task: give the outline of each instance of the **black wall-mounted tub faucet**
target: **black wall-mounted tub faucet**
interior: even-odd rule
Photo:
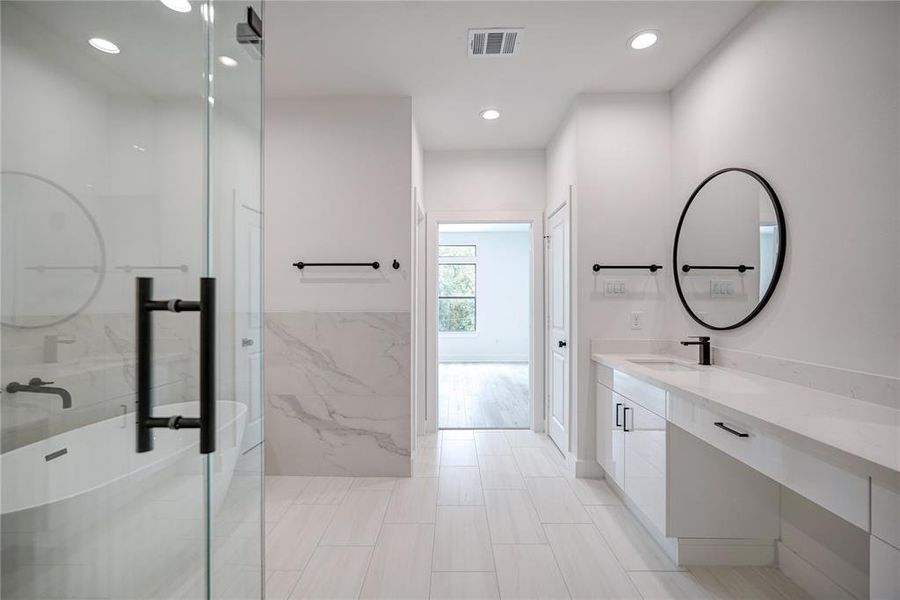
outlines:
[[[680,343],[685,346],[695,345],[699,346],[699,365],[711,365],[711,353],[710,336],[688,336],[691,338],[696,338],[697,341],[681,341]]]
[[[71,408],[72,404],[71,394],[66,389],[59,387],[49,387],[54,382],[46,382],[37,377],[30,379],[27,385],[15,381],[8,384],[5,389],[8,393],[26,392],[40,394],[50,394],[57,395],[61,398],[63,409]]]

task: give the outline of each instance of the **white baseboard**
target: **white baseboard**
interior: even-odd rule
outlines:
[[[780,541],[777,544],[777,564],[780,570],[814,598],[833,600],[855,600],[855,596],[833,581],[829,577]]]
[[[603,479],[605,478],[605,474],[601,466],[596,461],[590,460],[574,460],[574,473],[576,478]]]
[[[677,538],[677,548],[678,564],[686,566],[770,566],[774,564],[776,559],[775,540]]]

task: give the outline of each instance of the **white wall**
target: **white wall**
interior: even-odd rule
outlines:
[[[443,362],[528,362],[530,357],[531,289],[531,231],[496,232],[440,233],[439,243],[459,245],[475,244],[477,256],[470,261],[476,263],[476,333],[440,333],[438,340],[439,360]]]
[[[512,150],[508,151],[425,151],[425,186],[428,192],[425,198],[427,210],[543,210],[545,203],[545,156],[543,150]]]
[[[673,234],[678,212],[697,183],[717,168],[735,165],[753,168],[769,180],[784,205],[789,238],[785,269],[772,301],[753,322],[735,331],[717,333],[714,340],[720,346],[894,376],[900,375],[898,263],[898,143],[898,11],[897,3],[764,3],[672,93],[674,188],[669,218]],[[674,338],[700,331],[674,301],[670,313]]]
[[[672,293],[671,274],[664,270],[652,275],[647,271],[591,271],[592,264],[667,264],[671,253],[670,244],[665,238],[670,187],[670,135],[669,98],[667,94],[604,94],[579,96],[547,150],[547,211],[551,211],[568,199],[570,185],[574,186],[570,211],[573,226],[571,255],[573,341],[571,389],[575,400],[572,425],[573,449],[578,460],[593,460],[594,408],[593,403],[576,400],[592,397],[590,343],[593,338],[622,339],[657,339],[665,334],[666,301]],[[627,295],[620,297],[603,296],[603,281],[617,279],[626,281]],[[643,324],[640,330],[631,329],[630,316],[632,311],[641,311]]]
[[[566,116],[547,147],[545,155],[546,182],[545,213],[549,216],[554,211],[569,200],[569,186],[575,186],[577,178],[577,160],[576,156],[577,134],[577,112],[574,106]]]
[[[426,381],[426,351],[427,345],[426,330],[426,248],[426,227],[424,203],[424,154],[414,117],[411,131],[412,159],[412,181],[413,203],[412,210],[413,228],[413,260],[414,272],[413,283],[412,350],[413,354],[412,363],[412,413],[413,417],[412,448],[416,449],[416,435],[425,430],[425,414],[427,386]]]
[[[412,180],[411,131],[411,103],[409,98],[341,98],[333,97],[267,101],[266,107],[266,312],[309,310],[338,311],[410,311],[410,284],[411,230],[410,185]],[[381,270],[322,268],[300,271],[291,265],[301,259],[308,262],[381,262]],[[395,257],[403,267],[397,272],[389,267]]]
[[[414,270],[413,259],[413,189],[421,180],[409,97],[329,97],[284,99],[266,102],[266,403],[266,470],[275,475],[409,476],[413,441],[412,320]],[[309,262],[381,262],[379,271],[366,267],[309,267],[301,271],[291,265],[298,260]],[[395,258],[401,265],[397,271],[390,265]]]

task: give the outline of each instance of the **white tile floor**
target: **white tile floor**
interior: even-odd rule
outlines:
[[[546,436],[526,431],[480,431],[462,430],[420,438],[413,478],[266,477],[266,521],[267,599],[288,598],[482,599],[497,598],[714,599],[731,600],[762,599],[795,600],[809,597],[775,568],[710,568],[681,570],[666,557],[603,481],[570,479],[561,468],[562,457]]]

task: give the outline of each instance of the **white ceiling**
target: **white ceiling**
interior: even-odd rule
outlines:
[[[317,2],[269,0],[265,8],[266,64],[266,92],[269,97],[340,95],[388,95],[411,96],[422,142],[427,150],[459,149],[544,148],[576,95],[583,92],[657,92],[671,89],[755,6],[755,2],[601,2],[521,1]],[[476,27],[525,27],[524,38],[516,56],[507,58],[468,58],[467,30]],[[638,53],[625,45],[631,35],[645,28],[662,31],[660,42],[652,48]],[[501,119],[488,123],[477,115],[485,107],[501,108]]]

